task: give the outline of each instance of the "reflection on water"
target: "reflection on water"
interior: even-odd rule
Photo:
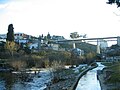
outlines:
[[[99,82],[97,79],[97,70],[100,70],[104,68],[104,66],[99,63],[97,64],[100,65],[96,68],[87,72],[87,74],[86,74],[79,80],[78,85],[76,89],[77,90],[101,90]]]

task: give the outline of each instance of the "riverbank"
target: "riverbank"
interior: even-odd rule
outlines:
[[[107,88],[107,85],[105,85],[104,75],[101,73],[98,75],[98,79],[100,83],[101,89],[102,90],[107,90],[108,86]]]
[[[109,85],[106,81],[105,75],[106,74],[102,73],[98,75],[99,83],[100,81],[101,90],[120,90],[118,87],[119,84],[109,83]],[[108,76],[107,78],[109,78]]]
[[[94,64],[92,67],[92,65],[85,67],[83,67],[81,68],[85,70],[83,70],[78,73],[78,71],[79,70],[77,70],[76,69],[74,73],[72,72],[71,74],[67,75],[63,75],[63,76],[60,81],[49,86],[44,90],[57,90],[55,89],[60,90],[75,90],[76,87],[80,78],[85,74],[86,74],[86,72],[98,66],[97,65],[96,63],[94,67]],[[78,68],[79,69],[80,71],[80,68]],[[77,71],[77,74],[76,72],[76,71]],[[62,72],[62,74],[63,74],[63,73]]]
[[[120,64],[118,63],[116,64],[112,64],[100,71],[99,75],[98,73],[98,78],[101,86],[101,90],[120,90],[120,78],[119,80],[120,74],[119,70]]]

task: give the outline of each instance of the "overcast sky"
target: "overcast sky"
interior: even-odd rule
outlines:
[[[115,15],[117,14],[119,15],[119,7],[118,9],[116,5],[108,5],[106,4],[106,0],[0,0],[0,34],[7,33],[8,26],[11,22],[13,24],[14,28],[14,32],[20,32],[36,36],[38,36],[42,34],[45,35],[47,35],[48,31],[51,35],[61,35],[65,37],[65,38],[69,38],[71,32],[77,32],[80,34],[87,34],[87,36],[91,38],[98,37],[118,36],[120,36],[120,16],[117,16]]]

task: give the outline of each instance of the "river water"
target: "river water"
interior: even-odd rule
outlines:
[[[39,71],[41,72],[36,75],[34,75],[34,77],[29,78],[29,75],[27,76],[22,77],[22,75],[9,73],[2,73],[4,72],[0,73],[0,90],[44,90],[46,87],[46,82],[47,84],[50,80],[51,76],[49,70],[42,70],[44,71]]]
[[[98,80],[97,79],[97,70],[102,70],[104,67],[105,66],[100,63],[96,63],[98,64],[98,67],[94,69],[89,71],[80,79],[76,88],[76,90],[101,90],[100,84]]]
[[[45,87],[46,89],[46,83],[48,83],[50,81],[51,77],[49,70],[45,70],[41,71],[38,75],[34,75],[34,77],[32,77],[32,78],[28,80],[28,78],[29,76],[24,77],[20,77],[22,76],[18,74],[17,76],[17,74],[7,73],[0,73],[0,90],[44,90]],[[99,82],[97,79],[97,70],[100,70],[104,68],[104,66],[99,63],[97,64],[100,65],[96,68],[87,72],[87,74],[85,75],[80,79],[77,87],[76,90],[101,90]]]

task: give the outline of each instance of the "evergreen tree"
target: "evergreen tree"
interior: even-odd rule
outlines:
[[[50,40],[51,38],[51,37],[49,33],[48,32],[47,39]]]
[[[13,52],[15,51],[15,47],[14,36],[14,29],[13,31],[14,27],[13,29],[13,24],[9,24],[8,29],[8,31],[6,41],[5,49],[8,51],[9,51],[10,55],[13,57]]]
[[[78,32],[72,32],[74,33],[70,33],[70,36],[72,39],[79,38],[79,36]]]
[[[111,5],[115,3],[117,4],[117,8],[120,7],[120,0],[107,0],[109,1],[105,3],[110,4],[111,4]]]
[[[6,41],[12,41],[10,42],[14,41],[14,29],[13,24],[9,24],[8,29],[8,31]]]

